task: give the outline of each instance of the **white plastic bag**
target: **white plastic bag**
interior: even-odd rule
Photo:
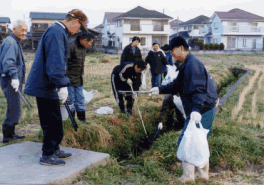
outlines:
[[[147,70],[144,70],[142,73],[142,83],[141,87],[142,89],[146,89],[146,78]]]
[[[177,158],[183,162],[188,162],[188,163],[198,167],[201,168],[205,167],[209,160],[210,154],[207,138],[207,133],[208,135],[209,130],[203,128],[201,122],[199,122],[200,128],[197,128],[194,120],[190,120],[186,130],[178,148],[177,154]]]
[[[94,111],[98,114],[113,114],[113,109],[107,106],[105,107],[100,107],[98,110]]]
[[[87,92],[84,88],[83,90],[83,94],[85,98],[85,100],[84,104],[86,105],[90,102],[93,97],[98,91],[97,90],[93,90],[89,92]]]
[[[166,65],[168,70],[167,74],[163,81],[162,80],[162,85],[166,85],[171,82],[173,82],[173,81],[178,75],[179,71],[176,71],[176,67],[177,68],[174,64],[173,66],[171,65]]]
[[[176,106],[180,111],[183,115],[184,119],[186,119],[186,115],[184,110],[181,98],[175,95],[173,96],[174,100],[173,100]]]

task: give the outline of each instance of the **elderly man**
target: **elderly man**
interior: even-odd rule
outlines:
[[[176,60],[182,63],[179,70],[179,75],[173,82],[166,85],[165,86],[155,87],[150,90],[153,94],[170,94],[175,95],[179,94],[182,101],[187,119],[185,120],[184,127],[180,136],[178,140],[178,145],[179,145],[184,135],[184,133],[187,128],[190,119],[194,120],[196,124],[197,123],[201,122],[203,127],[204,128],[209,130],[207,137],[207,141],[210,134],[212,124],[215,114],[216,109],[217,97],[216,84],[210,75],[207,71],[203,63],[191,53],[190,53],[188,44],[183,37],[178,36],[172,39],[169,45],[165,50],[171,50],[172,54]],[[196,177],[200,179],[209,180],[208,170],[209,172],[209,161],[204,168],[195,167],[191,164],[187,162],[182,162],[183,171],[183,175],[179,180],[182,182],[192,182],[195,178],[195,168],[198,170]]]
[[[73,35],[75,33],[80,29],[85,32],[86,31],[85,26],[87,19],[86,15],[80,10],[74,9],[67,14],[66,19],[62,21],[56,21],[54,25],[50,26],[43,34],[37,49],[33,63],[26,83],[24,93],[36,97],[40,121],[43,132],[43,141],[42,156],[40,159],[40,163],[44,165],[59,166],[64,165],[66,161],[60,160],[71,157],[71,153],[66,153],[60,150],[59,144],[60,144],[63,138],[62,116],[61,116],[59,99],[64,103],[66,101],[68,94],[67,86],[70,86],[70,79],[66,77],[67,71],[66,71],[68,55],[68,33]]]
[[[19,43],[20,40],[23,40],[27,33],[27,27],[25,23],[21,21],[16,21],[13,28],[13,32],[4,40],[0,48],[0,75],[1,87],[6,98],[7,103],[6,116],[4,121],[2,130],[3,132],[3,143],[5,143],[16,140],[25,138],[22,136],[15,134],[15,126],[18,124],[21,113],[21,109],[20,96],[18,90],[22,91],[22,86],[25,82],[25,64],[22,49]]]

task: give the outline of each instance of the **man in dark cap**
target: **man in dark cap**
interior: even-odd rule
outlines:
[[[78,119],[86,124],[90,124],[86,122],[85,111],[85,107],[84,103],[85,99],[83,93],[83,83],[84,65],[86,53],[86,49],[91,46],[91,45],[93,41],[94,37],[91,33],[85,32],[81,32],[83,33],[78,34],[76,38],[77,39],[72,39],[68,44],[69,49],[68,56],[67,72],[67,76],[70,80],[70,86],[68,86],[69,98],[69,99],[72,103],[71,108],[72,116],[75,117],[75,112],[77,112],[77,115]]]
[[[64,21],[55,21],[55,24],[49,27],[43,34],[37,49],[33,63],[25,86],[24,93],[36,97],[40,121],[43,132],[43,139],[42,156],[40,159],[40,163],[44,165],[61,166],[65,164],[65,161],[61,160],[72,156],[72,154],[61,151],[59,145],[63,138],[62,116],[61,116],[59,99],[64,103],[66,101],[68,94],[67,86],[70,86],[70,79],[66,77],[67,71],[66,71],[68,55],[68,34],[74,35],[79,29],[85,32],[87,31],[85,25],[87,18],[85,14],[80,10],[74,9],[69,12]]]
[[[190,119],[194,120],[198,127],[198,122],[202,123],[203,128],[210,130],[206,138],[208,139],[212,125],[215,114],[217,99],[216,85],[214,81],[210,75],[207,71],[204,65],[200,60],[190,53],[188,44],[183,37],[178,36],[172,39],[169,45],[165,50],[170,50],[175,60],[179,61],[182,63],[179,70],[179,75],[173,82],[166,85],[165,86],[155,87],[150,90],[153,94],[171,94],[175,95],[179,94],[181,98],[184,108],[187,119],[185,120],[184,127],[178,141],[178,145],[179,145],[186,129]],[[183,170],[183,175],[179,180],[182,182],[187,182],[194,181],[194,177],[195,167],[187,162],[182,162]],[[209,180],[208,170],[209,172],[209,161],[208,164],[203,168],[196,167],[198,172],[196,176],[200,179]]]

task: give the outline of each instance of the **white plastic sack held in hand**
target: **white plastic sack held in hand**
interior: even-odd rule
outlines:
[[[146,89],[146,78],[147,70],[144,70],[142,73],[142,83],[141,87],[142,89]]]
[[[98,110],[94,111],[98,114],[113,114],[113,109],[107,106],[105,107],[100,107]]]
[[[199,121],[200,128],[197,128],[194,120],[190,120],[186,130],[178,148],[177,154],[177,158],[183,162],[185,161],[191,164],[200,168],[202,168],[208,163],[210,155],[208,143],[207,139],[207,135],[209,131],[209,130],[203,128],[201,123]]]
[[[176,67],[177,68],[174,64],[173,66],[171,65],[166,65],[168,70],[168,72],[166,76],[162,82],[162,85],[166,85],[171,82],[173,82],[173,81],[178,75],[179,71],[176,71]]]
[[[186,115],[184,110],[181,98],[176,96],[175,94],[173,97],[174,99],[173,100],[176,106],[180,111],[185,119],[186,119]]]
[[[93,90],[89,92],[88,92],[84,89],[83,88],[83,93],[85,100],[84,104],[86,105],[90,102],[93,97],[98,91],[97,90]]]

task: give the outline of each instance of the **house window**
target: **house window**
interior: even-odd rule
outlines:
[[[131,31],[140,31],[140,20],[132,20],[131,22],[130,20],[131,27]]]
[[[129,38],[129,42],[132,43],[132,39],[134,38]]]
[[[246,46],[247,39],[243,39],[243,47],[247,47]]]
[[[143,46],[147,45],[146,44],[146,38],[144,37],[139,38],[141,39],[140,45]]]
[[[184,27],[184,30],[186,30],[186,27]]]
[[[258,23],[256,22],[250,22],[251,28],[251,32],[258,32],[259,30],[257,26],[258,26]]]
[[[153,21],[153,31],[164,31],[162,21]]]
[[[237,26],[237,22],[235,21],[231,21],[230,20],[229,25],[232,26],[236,27]]]
[[[192,26],[189,26],[188,29],[188,31],[191,31],[192,30]]]
[[[214,28],[217,29],[218,29],[218,23],[214,23]]]
[[[194,29],[197,29],[200,28],[196,25],[194,25]]]
[[[218,44],[218,38],[214,38],[213,40],[213,44]]]

